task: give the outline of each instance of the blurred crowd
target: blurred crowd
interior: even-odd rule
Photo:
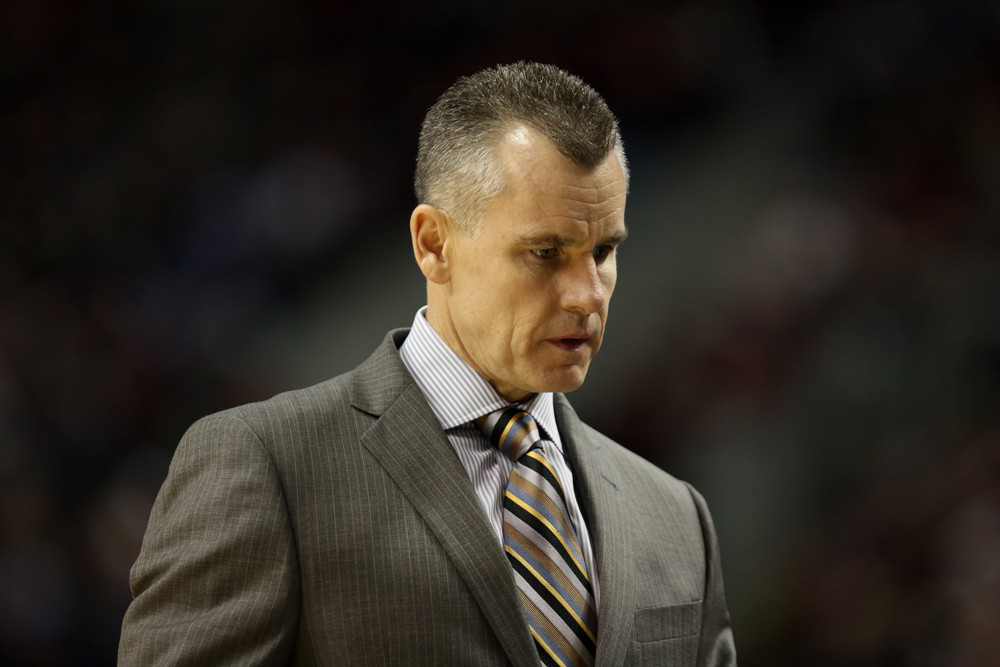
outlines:
[[[706,493],[718,524],[741,665],[1000,665],[1000,256],[1000,7],[991,2],[832,2],[789,8],[776,2],[579,2],[422,5],[244,1],[38,2],[0,5],[0,663],[83,665],[113,663],[133,563],[152,503],[183,429],[203,414],[290,388],[248,364],[248,332],[295,314],[358,248],[403,230],[412,202],[410,179],[422,113],[455,77],[493,63],[524,59],[553,62],[585,77],[620,116],[629,156],[641,166],[674,159],[662,150],[722,133],[762,98],[777,102],[804,128],[778,155],[753,155],[774,169],[754,205],[728,221],[703,274],[687,278],[713,287],[644,324],[655,341],[631,371],[630,390],[605,398],[592,423]],[[657,186],[637,174],[632,197],[655,203]],[[647,281],[666,281],[653,264],[641,268]],[[663,226],[640,218],[647,205],[628,224]]]

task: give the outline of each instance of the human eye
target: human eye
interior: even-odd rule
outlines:
[[[530,252],[539,259],[544,260],[551,260],[556,258],[558,254],[558,248],[552,247],[545,247],[541,248],[533,248]]]
[[[614,245],[607,244],[609,245],[601,245],[594,248],[594,257],[598,264],[602,263],[613,254],[616,249]]]

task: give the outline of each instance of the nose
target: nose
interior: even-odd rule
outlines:
[[[609,286],[592,257],[585,261],[575,262],[568,266],[561,280],[561,295],[562,307],[569,312],[586,315],[600,311],[605,307],[613,286],[613,281]]]

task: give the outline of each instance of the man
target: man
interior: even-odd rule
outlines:
[[[736,664],[713,527],[705,503],[695,491],[581,423],[562,393],[579,388],[600,345],[616,276],[616,247],[625,239],[626,162],[615,119],[599,95],[577,78],[550,66],[520,63],[486,70],[456,82],[428,112],[421,134],[416,179],[418,203],[409,223],[416,260],[427,281],[427,307],[418,312],[411,329],[392,331],[369,359],[353,371],[324,383],[202,419],[185,434],[153,509],[141,553],[132,571],[133,602],[124,618],[120,664],[182,664],[534,665],[540,664],[710,665]]]

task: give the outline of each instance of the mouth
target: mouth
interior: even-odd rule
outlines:
[[[568,335],[551,338],[548,340],[557,347],[567,352],[580,352],[588,343],[591,337],[585,333],[573,333]]]

